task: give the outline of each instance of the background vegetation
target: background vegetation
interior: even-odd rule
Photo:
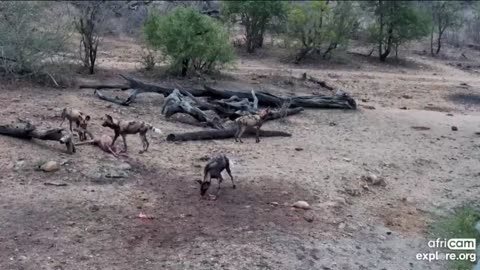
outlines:
[[[0,67],[3,75],[18,76],[48,73],[50,78],[56,76],[53,66],[61,64],[59,59],[78,62],[86,72],[93,74],[101,51],[103,37],[110,35],[127,35],[138,39],[143,48],[139,53],[145,70],[151,70],[160,62],[167,62],[171,71],[185,76],[190,72],[210,72],[234,60],[233,44],[250,54],[267,50],[280,43],[289,50],[291,62],[300,63],[306,59],[317,61],[329,61],[339,53],[348,51],[352,42],[370,48],[370,55],[383,62],[393,58],[402,57],[402,50],[415,42],[425,45],[424,50],[434,57],[441,57],[444,46],[479,46],[480,38],[480,3],[473,1],[397,1],[371,0],[367,1],[167,1],[128,1],[120,2],[98,1],[48,2],[18,2],[4,1],[0,3]],[[236,28],[244,38],[239,39],[234,35]],[[272,41],[269,48],[264,42],[268,38]]]

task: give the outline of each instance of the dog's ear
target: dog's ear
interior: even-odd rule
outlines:
[[[107,120],[108,120],[112,122],[113,122],[113,119],[110,115],[106,114],[105,115]]]
[[[201,186],[202,182],[202,181],[197,179],[196,182],[200,184]]]
[[[89,115],[88,114],[85,118],[86,121],[89,121],[91,119]]]

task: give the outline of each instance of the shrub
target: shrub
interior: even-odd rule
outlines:
[[[258,48],[262,47],[265,32],[272,20],[276,19],[280,21],[284,19],[285,10],[285,2],[281,1],[247,1],[245,0],[241,1],[222,1],[222,13],[226,14],[231,20],[236,20],[236,17],[240,17],[241,22],[245,29],[245,38],[247,45],[247,53],[253,53],[257,47]]]
[[[339,2],[333,7],[329,6],[328,1],[313,1],[305,3],[297,2],[291,3],[288,12],[287,31],[287,35],[298,42],[302,48],[295,59],[297,63],[310,54],[315,51],[322,54],[324,59],[333,51],[341,47],[345,47],[349,39],[358,27],[359,23],[359,17],[352,2]]]
[[[233,58],[233,49],[228,39],[228,35],[216,21],[208,16],[201,14],[192,8],[188,7],[176,7],[173,11],[163,17],[154,12],[150,12],[144,27],[145,39],[148,45],[159,50],[166,56],[170,63],[171,69],[175,72],[181,72],[182,76],[186,75],[188,70],[192,69],[203,72],[215,70],[220,65],[231,62]]]
[[[66,48],[66,43],[71,24],[64,20],[65,17],[60,14],[59,9],[55,9],[54,3],[35,1],[1,1],[0,4],[0,37],[0,68],[3,73],[14,75],[21,75],[27,77],[37,77],[43,74],[49,74],[48,77],[56,84],[57,84],[48,70],[52,63],[56,63],[61,52],[65,52]]]
[[[399,46],[409,41],[420,39],[429,33],[430,25],[430,21],[429,16],[425,15],[420,9],[415,8],[412,2],[408,1],[371,1],[361,2],[365,10],[371,14],[375,19],[374,23],[369,28],[371,41],[378,44],[379,60],[384,62],[394,49],[397,56]]]

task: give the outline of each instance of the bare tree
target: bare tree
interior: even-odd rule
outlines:
[[[75,27],[77,32],[81,35],[80,48],[79,52],[83,65],[88,69],[90,74],[94,74],[97,55],[98,46],[100,42],[101,36],[100,26],[105,18],[106,9],[104,1],[79,1],[74,4],[79,10],[79,15],[75,20]]]

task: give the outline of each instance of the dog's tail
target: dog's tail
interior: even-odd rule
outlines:
[[[150,124],[146,124],[146,126],[147,126],[149,130],[151,130],[156,133],[159,134],[163,134],[163,133],[159,128],[155,128],[154,126]]]
[[[229,166],[231,170],[233,170],[235,166],[235,162],[229,157],[228,159],[229,163]]]

